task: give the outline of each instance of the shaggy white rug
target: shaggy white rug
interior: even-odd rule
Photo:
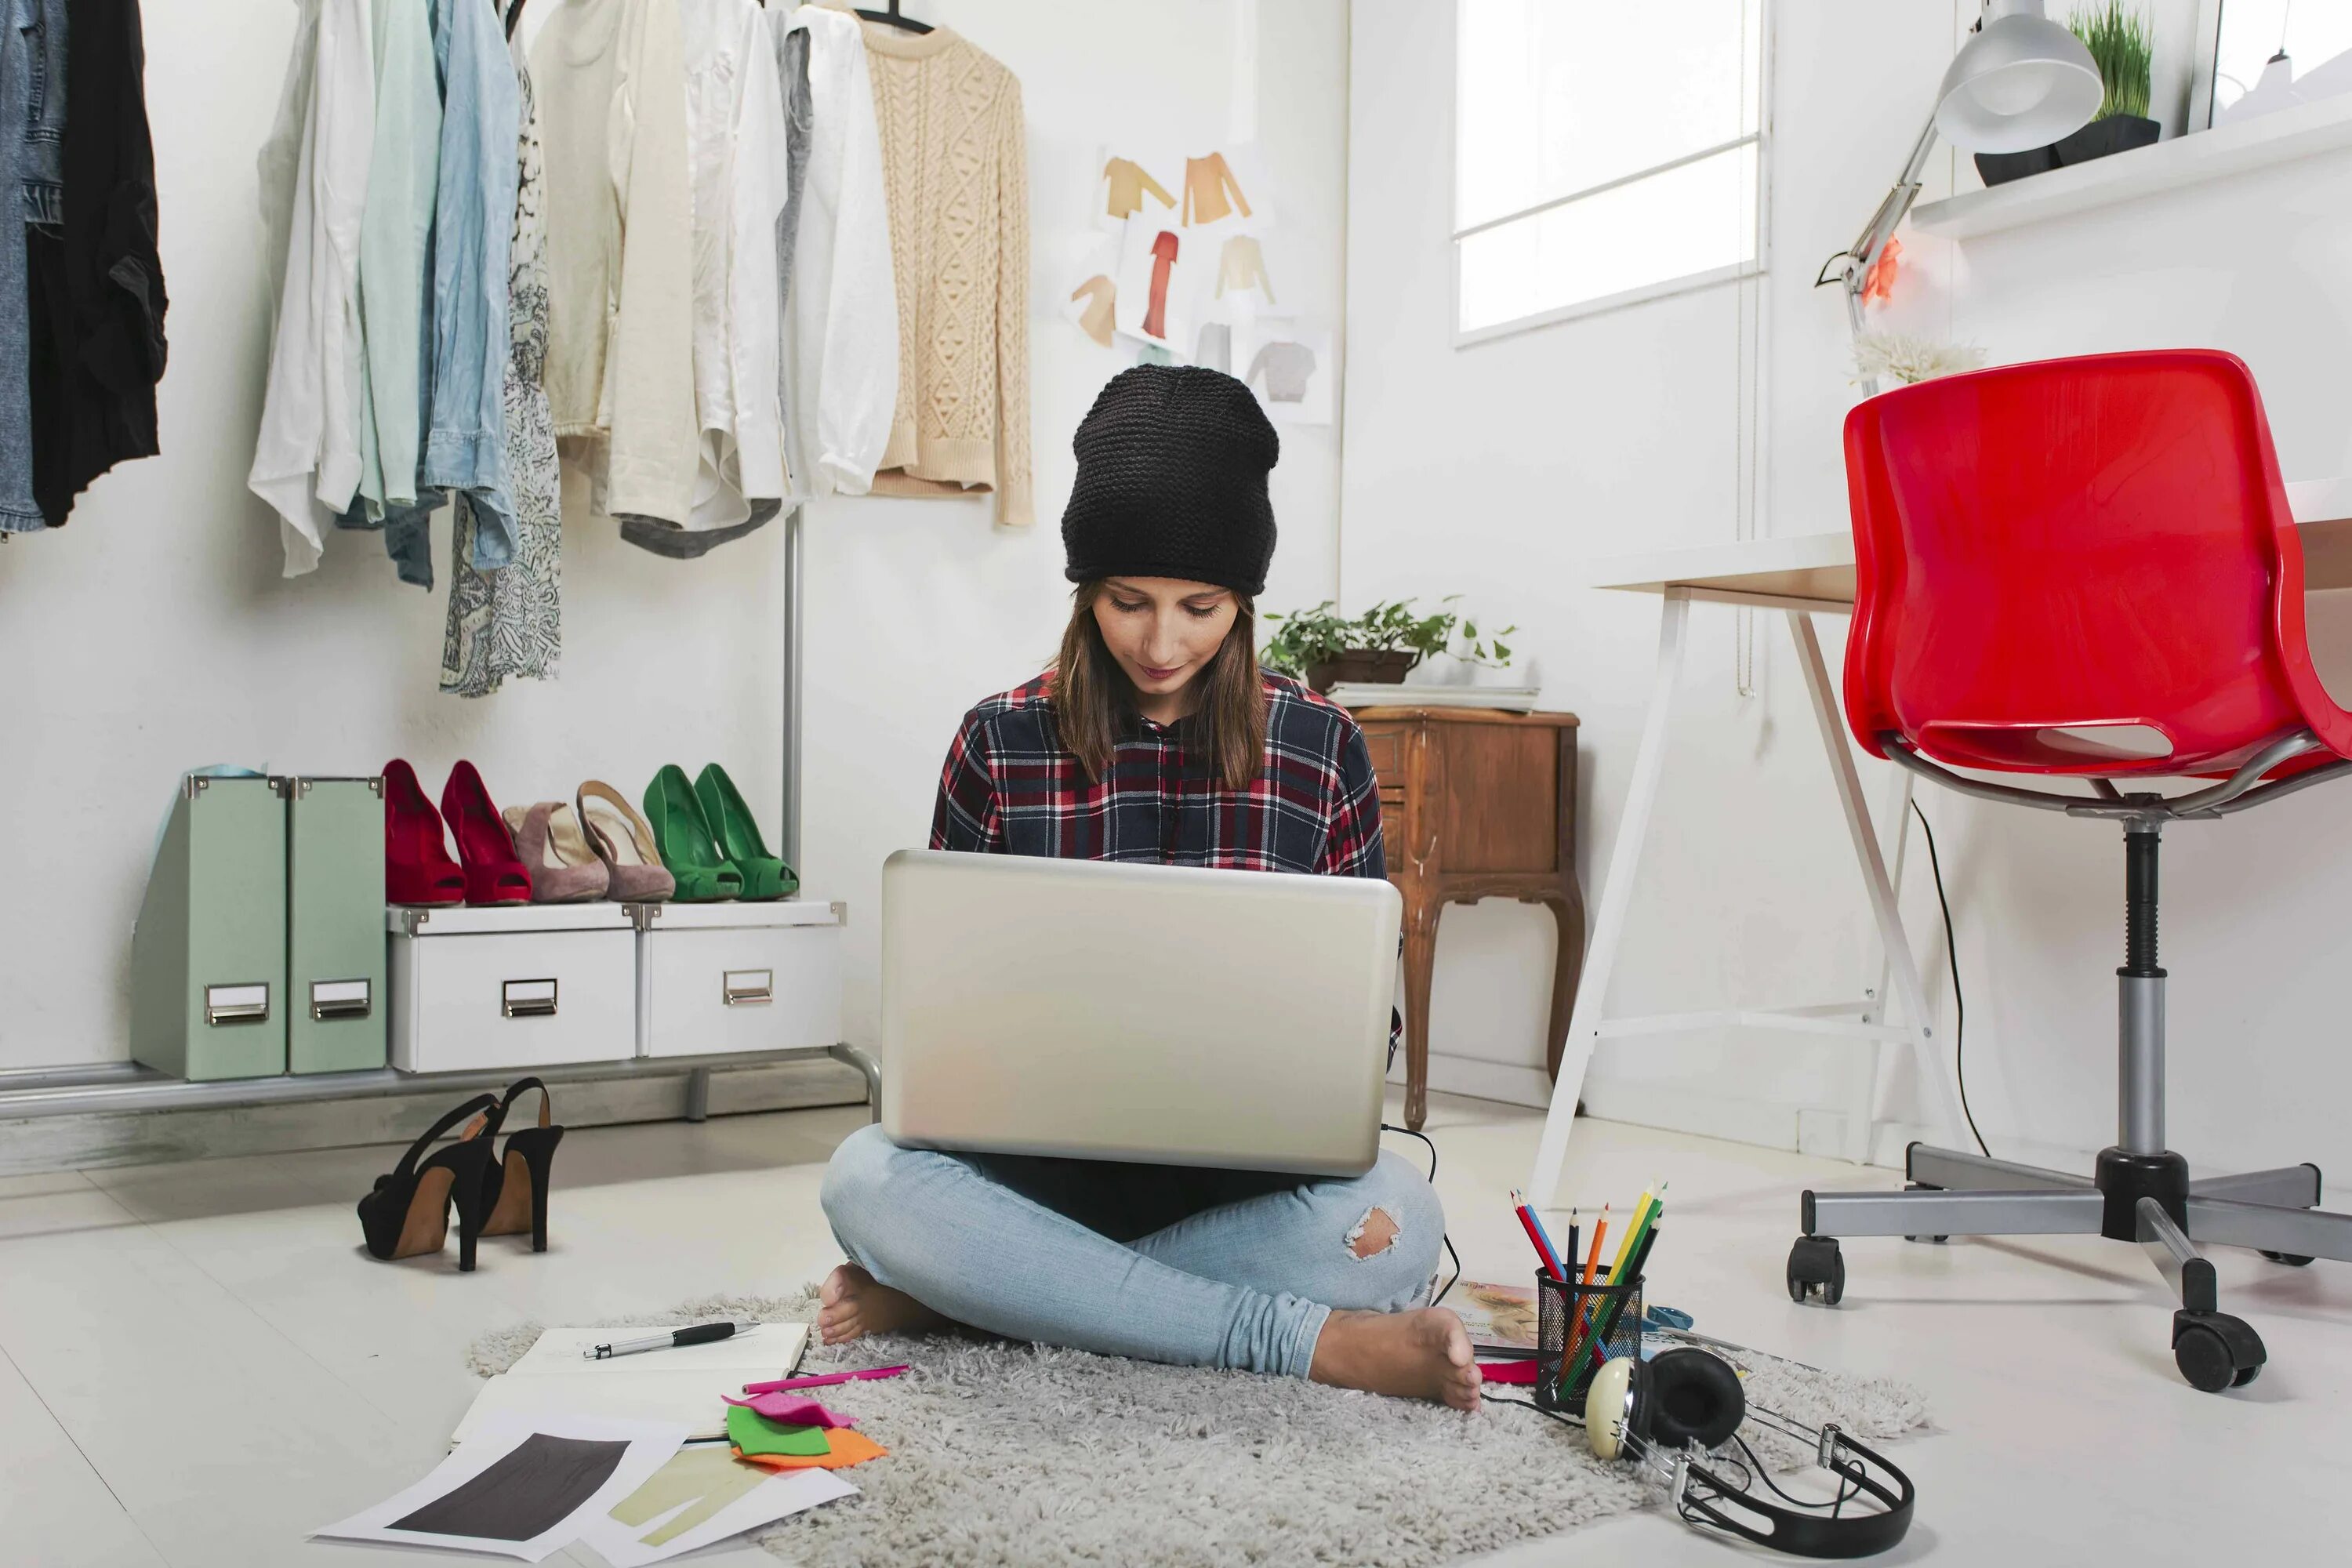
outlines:
[[[1156,1365],[1059,1349],[951,1338],[884,1337],[831,1350],[812,1342],[803,1372],[910,1363],[908,1375],[822,1391],[890,1454],[844,1474],[863,1495],[793,1517],[761,1539],[778,1558],[829,1568],[889,1563],[950,1565],[1234,1564],[1435,1565],[1559,1532],[1654,1500],[1625,1468],[1592,1458],[1579,1431],[1532,1410],[1491,1400],[1476,1415],[1266,1375]],[[1832,1419],[1864,1440],[1892,1438],[1926,1424],[1925,1400],[1910,1386],[1757,1356],[1748,1360],[1748,1398],[1812,1426]],[[791,1300],[712,1297],[617,1323],[670,1323],[728,1316],[809,1321],[814,1292]],[[509,1367],[541,1331],[533,1324],[485,1336],[469,1350],[468,1363],[485,1377]]]

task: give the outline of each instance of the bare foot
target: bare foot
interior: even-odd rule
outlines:
[[[1332,1310],[1314,1349],[1310,1375],[1317,1382],[1396,1396],[1426,1399],[1466,1411],[1479,1408],[1481,1378],[1467,1333],[1458,1317],[1448,1309],[1432,1308],[1399,1312]]]
[[[901,1331],[942,1331],[952,1326],[950,1321],[905,1293],[877,1283],[867,1271],[856,1264],[845,1263],[829,1275],[820,1289],[821,1308],[817,1321],[822,1343],[837,1345],[866,1335]]]

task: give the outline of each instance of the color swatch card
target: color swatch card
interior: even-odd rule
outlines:
[[[597,1345],[645,1333],[645,1328],[550,1328],[509,1371],[488,1380],[452,1436],[462,1444],[492,1416],[573,1414],[683,1424],[690,1438],[715,1438],[725,1435],[725,1396],[741,1396],[744,1384],[784,1377],[797,1365],[806,1342],[809,1326],[798,1323],[761,1323],[722,1341],[593,1360],[585,1355]]]

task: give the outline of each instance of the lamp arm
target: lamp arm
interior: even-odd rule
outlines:
[[[1936,138],[1936,121],[1931,114],[1914,144],[1899,176],[1844,258],[1843,275],[1843,293],[1851,334],[1857,339],[1864,331],[1861,296],[1870,267],[1916,201],[1921,188],[1924,168]],[[1874,377],[1864,380],[1866,395],[1875,395],[1879,389]]]

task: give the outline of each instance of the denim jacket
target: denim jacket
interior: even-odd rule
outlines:
[[[68,0],[13,0],[16,26],[22,37],[26,97],[22,178],[26,222],[52,226],[63,224],[63,142],[67,113]]]
[[[497,12],[486,0],[434,0],[433,34],[444,99],[438,179],[431,247],[429,387],[421,486],[468,490],[478,501],[475,566],[493,571],[512,560],[515,525],[505,460],[503,392],[511,340],[507,312],[509,251],[519,176],[515,150],[520,133],[520,89]],[[386,544],[404,581],[429,586],[432,577],[425,522],[441,499],[421,490],[417,508],[388,510]]]

